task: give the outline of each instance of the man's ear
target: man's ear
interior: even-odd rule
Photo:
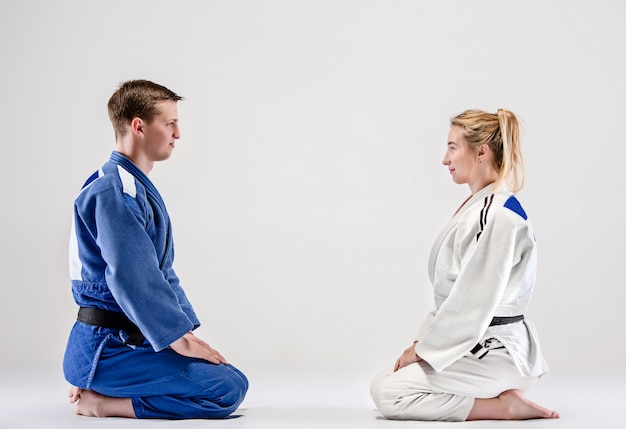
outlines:
[[[144,124],[141,118],[137,117],[133,118],[130,124],[132,133],[134,134],[141,135],[143,135],[143,128]]]

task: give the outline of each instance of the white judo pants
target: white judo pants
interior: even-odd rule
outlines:
[[[493,398],[510,389],[517,389],[523,392],[528,390],[539,377],[525,377],[521,375],[510,355],[505,348],[494,348],[502,345],[497,341],[493,341],[489,352],[481,359],[477,358],[482,354],[473,355],[468,354],[442,371],[438,373],[426,362],[413,363],[395,372],[392,367],[384,370],[375,377],[370,386],[370,393],[380,413],[387,419],[404,420],[449,421],[465,421],[473,407],[475,398]]]

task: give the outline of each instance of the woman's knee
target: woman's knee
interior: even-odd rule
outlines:
[[[400,400],[399,395],[395,390],[391,384],[389,378],[382,375],[380,375],[373,379],[370,385],[370,394],[379,412],[387,419],[400,419],[400,408],[399,404]]]
[[[380,414],[387,419],[392,420],[436,420],[429,412],[428,402],[430,401],[430,393],[416,389],[408,391],[393,377],[383,375],[375,378],[370,385],[370,394]]]

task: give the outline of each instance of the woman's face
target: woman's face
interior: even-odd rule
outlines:
[[[443,165],[447,166],[454,182],[458,184],[468,184],[472,181],[477,163],[477,158],[475,153],[469,146],[464,136],[463,128],[458,126],[453,125],[450,129],[448,137],[447,149],[442,161]]]

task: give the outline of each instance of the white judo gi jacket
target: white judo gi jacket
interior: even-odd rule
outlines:
[[[434,291],[435,308],[424,321],[416,338],[415,352],[439,372],[464,356],[469,355],[474,346],[489,338],[495,338],[505,346],[523,376],[536,377],[550,371],[541,353],[538,337],[534,326],[527,318],[523,321],[505,325],[489,326],[493,317],[525,315],[532,296],[535,283],[537,258],[535,237],[527,216],[519,202],[511,192],[502,189],[493,195],[493,185],[489,185],[468,199],[455,214],[436,240],[430,255],[428,272]]]

